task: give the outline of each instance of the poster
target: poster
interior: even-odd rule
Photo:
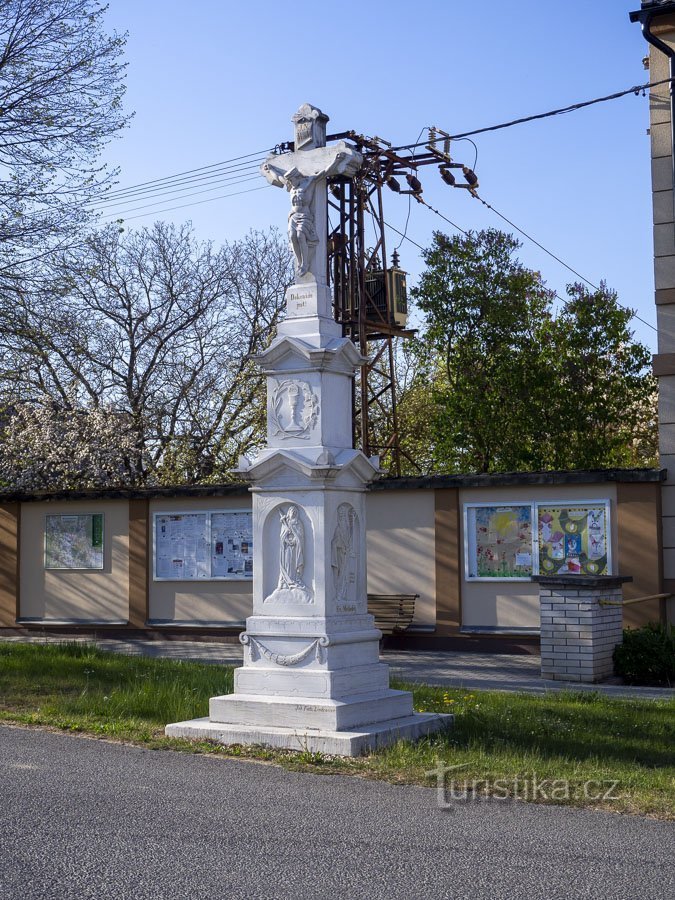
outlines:
[[[575,574],[598,575],[609,574],[607,538],[608,530],[608,516],[605,504],[571,506],[542,506],[538,508],[539,574]]]
[[[236,512],[211,512],[211,577],[221,577],[253,578],[253,549],[252,514],[246,510]]]
[[[532,509],[530,505],[467,506],[465,519],[467,535],[467,577],[500,579],[519,578],[529,578],[533,573],[532,532]]]
[[[45,569],[103,569],[103,514],[87,514],[85,515],[47,515],[45,527]]]
[[[174,580],[251,579],[253,575],[252,513],[248,511],[206,511],[204,512],[164,513],[155,515],[155,547],[154,576],[156,580]]]
[[[183,514],[160,514],[155,517],[155,577],[160,579],[183,580],[193,580],[208,579],[210,575],[208,527],[207,513],[185,513]]]

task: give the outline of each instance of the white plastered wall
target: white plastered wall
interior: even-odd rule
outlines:
[[[538,586],[535,582],[495,581],[466,581],[464,517],[464,504],[473,502],[501,504],[512,503],[587,501],[599,501],[610,500],[610,520],[612,557],[615,572],[617,556],[616,487],[612,484],[503,487],[460,490],[461,518],[461,573],[462,629],[510,630],[517,631],[538,630],[540,622]]]
[[[128,503],[123,501],[98,500],[94,501],[76,501],[23,503],[21,509],[20,552],[20,618],[50,622],[72,622],[113,624],[126,623],[128,619],[129,576]],[[102,570],[45,570],[45,528],[47,515],[79,515],[103,513],[104,518],[103,533],[104,565]]]

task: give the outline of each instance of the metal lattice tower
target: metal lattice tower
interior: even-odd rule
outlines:
[[[354,446],[360,448],[366,456],[380,455],[383,467],[395,475],[400,475],[402,454],[397,407],[395,360],[395,339],[412,337],[415,331],[407,328],[406,273],[399,269],[397,252],[390,263],[387,257],[382,189],[385,185],[397,194],[407,194],[422,204],[422,186],[416,175],[419,166],[436,165],[444,182],[450,186],[474,191],[479,184],[473,171],[450,157],[450,135],[437,128],[429,128],[428,141],[420,152],[418,146],[395,148],[379,137],[370,138],[352,131],[327,136],[327,140],[350,140],[363,157],[362,167],[352,178],[334,177],[328,179],[328,210],[334,224],[329,224],[327,276],[332,287],[335,320],[342,326],[344,336],[351,338],[367,361],[361,368],[354,383],[353,400]],[[462,169],[466,183],[458,185],[450,169]],[[278,144],[278,151],[294,150],[293,143]],[[403,190],[397,177],[406,179],[408,188]]]

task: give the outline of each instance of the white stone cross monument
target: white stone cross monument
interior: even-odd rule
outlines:
[[[207,737],[226,744],[260,744],[275,747],[353,756],[404,738],[415,738],[447,726],[453,717],[413,713],[411,693],[389,689],[389,667],[379,662],[379,633],[367,611],[365,501],[366,484],[378,474],[377,461],[352,448],[352,378],[362,359],[352,340],[345,338],[332,316],[330,291],[326,281],[327,212],[326,179],[330,174],[353,175],[361,164],[361,156],[344,142],[325,146],[327,115],[305,103],[295,116],[295,152],[269,156],[260,169],[267,180],[290,191],[289,238],[296,262],[296,280],[286,293],[287,313],[271,346],[256,358],[267,378],[267,446],[252,463],[242,458],[239,471],[250,481],[253,498],[253,612],[240,639],[245,649],[244,665],[235,671],[234,694],[210,698],[210,717],[166,726],[171,736]]]

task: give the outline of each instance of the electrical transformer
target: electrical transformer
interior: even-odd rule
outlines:
[[[367,319],[374,322],[383,319],[389,324],[405,327],[407,322],[407,301],[406,272],[397,267],[392,267],[387,270],[386,274],[388,281],[391,310],[387,311],[385,285],[385,272],[381,270],[371,271],[366,274],[365,286],[369,297],[367,305]]]

